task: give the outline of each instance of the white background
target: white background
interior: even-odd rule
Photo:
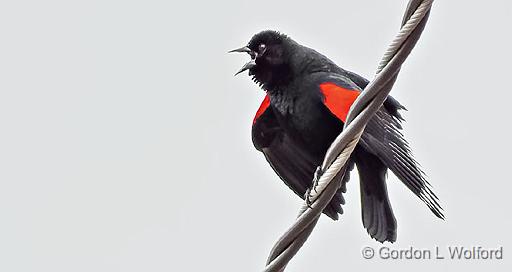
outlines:
[[[398,29],[406,1],[227,1],[62,1],[19,1],[3,1],[0,8],[0,271],[260,271],[275,240],[293,221],[302,202],[275,175],[261,154],[253,148],[250,134],[252,118],[264,95],[246,75],[232,77],[248,57],[225,54],[228,50],[245,45],[253,34],[264,29],[276,29],[330,57],[341,66],[371,78],[381,56]],[[511,264],[510,167],[511,142],[510,115],[510,85],[512,5],[510,1],[436,1],[424,35],[404,66],[392,94],[407,107],[405,133],[445,209],[447,221],[439,220],[393,176],[389,175],[389,193],[398,223],[398,240],[392,248],[444,248],[451,245],[504,247],[503,261],[391,261],[362,259],[361,252],[364,246],[381,247],[364,230],[361,223],[358,179],[354,172],[348,187],[344,216],[337,223],[323,217],[309,240],[290,264],[288,271],[348,271],[377,269],[399,271],[507,271]]]

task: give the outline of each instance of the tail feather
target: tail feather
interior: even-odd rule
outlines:
[[[363,224],[370,236],[379,242],[383,242],[387,241],[392,242],[396,241],[397,229],[396,218],[395,220],[389,200],[385,181],[387,168],[377,157],[359,148],[355,153],[356,161],[360,179],[360,184],[362,215]]]

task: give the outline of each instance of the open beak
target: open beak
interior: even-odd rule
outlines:
[[[234,53],[232,52],[243,53],[249,53],[247,54],[251,55],[251,61],[250,61],[243,66],[235,75],[235,76],[239,74],[256,66],[255,57],[256,59],[256,53],[246,46],[243,47],[229,51],[228,53]]]

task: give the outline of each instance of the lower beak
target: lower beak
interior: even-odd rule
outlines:
[[[255,60],[251,60],[251,61],[245,64],[235,75],[235,76],[243,72],[256,66],[256,64]]]

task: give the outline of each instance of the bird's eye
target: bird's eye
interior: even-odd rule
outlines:
[[[266,45],[264,44],[260,44],[258,50],[261,55],[265,50],[266,48]]]

